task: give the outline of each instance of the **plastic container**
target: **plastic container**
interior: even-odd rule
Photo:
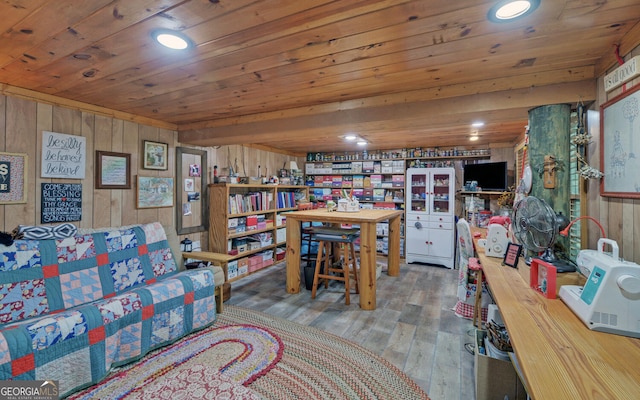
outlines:
[[[491,211],[484,210],[479,212],[478,219],[478,226],[481,228],[487,228],[489,224],[489,221],[492,215]]]

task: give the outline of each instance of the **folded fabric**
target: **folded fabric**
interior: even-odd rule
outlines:
[[[74,236],[77,232],[77,227],[70,223],[63,223],[63,224],[52,226],[33,226],[19,225],[17,229],[18,234],[15,236],[20,236],[24,239],[30,240],[53,239],[62,239]]]

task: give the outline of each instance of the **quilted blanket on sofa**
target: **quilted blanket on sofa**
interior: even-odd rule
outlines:
[[[170,343],[190,332],[204,327],[215,321],[215,307],[213,274],[207,269],[178,272],[162,226],[158,223],[77,235],[64,239],[34,240],[18,240],[11,246],[0,246],[0,361],[0,379],[43,380],[59,380],[61,395],[97,382],[104,377],[112,366],[121,365],[139,358],[150,350]]]

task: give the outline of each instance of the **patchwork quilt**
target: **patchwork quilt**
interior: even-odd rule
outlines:
[[[161,224],[155,223],[119,229],[111,229],[59,239],[17,240],[10,246],[0,246],[0,379],[39,380],[58,380],[61,395],[65,395],[99,381],[114,367],[138,359],[150,350],[170,343],[195,330],[204,328],[216,320],[213,273],[208,269],[197,269],[179,272]]]

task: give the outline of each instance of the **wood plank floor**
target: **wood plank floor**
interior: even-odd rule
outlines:
[[[384,270],[377,284],[377,309],[373,311],[362,311],[359,306],[359,296],[352,291],[350,306],[344,305],[344,285],[340,282],[332,282],[329,289],[319,288],[316,300],[311,300],[311,292],[305,289],[303,277],[301,293],[293,295],[287,293],[285,287],[285,264],[281,263],[232,283],[231,297],[227,303],[257,310],[306,325],[312,326],[354,341],[387,359],[414,379],[429,395],[432,400],[458,399],[467,400],[475,398],[474,391],[473,356],[465,350],[464,344],[472,342],[473,325],[471,321],[456,316],[452,310],[456,302],[457,270],[421,264],[402,264],[400,277],[389,277]]]

